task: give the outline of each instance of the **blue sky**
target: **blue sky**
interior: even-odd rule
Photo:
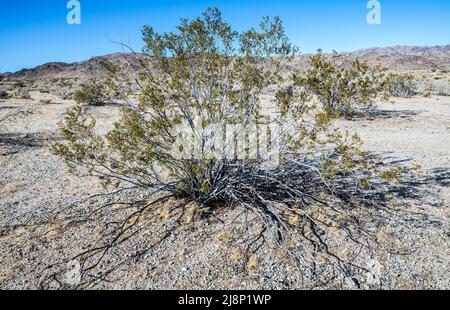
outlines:
[[[69,11],[66,7],[67,0],[34,0],[4,1],[0,3],[0,72],[13,71],[34,66],[51,61],[75,62],[92,57],[120,51],[121,47],[111,41],[129,41],[135,49],[140,49],[142,45],[140,30],[145,23],[151,25],[158,31],[169,31],[174,29],[181,17],[196,17],[209,6],[217,6],[222,12],[225,18],[239,31],[257,25],[262,15],[280,16],[284,21],[287,32],[293,42],[299,46],[302,53],[309,53],[321,48],[327,52],[332,50],[347,51],[368,47],[398,45],[442,45],[450,43],[450,0],[379,0],[382,7],[382,25],[369,25],[366,21],[366,16],[369,11],[366,7],[368,0],[194,0],[175,0],[169,1],[137,0],[78,0],[81,4],[81,25],[67,25],[66,15]]]

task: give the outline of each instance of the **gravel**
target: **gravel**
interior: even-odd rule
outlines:
[[[64,101],[49,105],[38,103],[44,94],[32,93],[30,101],[8,100],[7,106],[26,106],[28,113],[21,114],[18,120],[8,123],[8,134],[1,134],[0,154],[0,289],[75,288],[81,281],[80,261],[71,259],[89,247],[100,235],[103,221],[125,213],[118,208],[101,214],[90,222],[78,221],[80,212],[87,212],[104,203],[106,198],[95,198],[79,204],[77,208],[70,207],[70,203],[103,190],[93,178],[79,178],[68,174],[63,161],[49,152],[49,144],[58,138],[56,125],[72,102]],[[408,214],[423,214],[423,222],[410,221],[408,217],[393,225],[372,228],[382,245],[373,251],[362,251],[357,262],[369,270],[362,276],[361,285],[363,289],[449,289],[450,271],[449,227],[448,223],[450,194],[450,97],[417,98],[397,99],[395,105],[381,104],[382,113],[372,118],[338,122],[337,126],[359,133],[365,143],[364,148],[382,155],[389,160],[405,160],[422,165],[422,174],[429,181],[418,185],[423,195],[406,201]],[[169,220],[154,225],[143,220],[141,233],[121,245],[106,257],[98,270],[112,270],[105,281],[96,281],[85,288],[98,289],[293,289],[313,288],[318,284],[306,271],[298,270],[274,248],[267,247],[257,255],[259,267],[251,270],[229,257],[234,249],[215,237],[221,229],[220,223],[199,223],[198,228],[171,234],[164,240],[149,249],[149,244],[157,242],[157,236],[179,225]],[[103,132],[117,116],[116,107],[97,107],[91,111],[98,119]],[[355,288],[354,282],[346,278],[338,278],[319,288]],[[140,192],[129,191],[119,195],[119,200],[139,196]],[[231,210],[225,218],[229,220],[234,216]]]

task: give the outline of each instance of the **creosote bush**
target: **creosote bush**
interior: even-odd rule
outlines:
[[[387,82],[390,89],[389,91],[392,96],[397,97],[409,98],[417,94],[418,90],[414,77],[410,74],[391,73],[387,75]]]
[[[111,81],[109,78],[110,77],[102,79],[94,78],[89,79],[86,84],[82,84],[81,88],[74,95],[74,99],[78,104],[82,104],[94,106],[98,106],[107,104],[112,102],[117,99],[118,95],[111,85]]]
[[[328,128],[330,122],[321,118],[322,108],[331,113],[349,114],[355,104],[363,106],[384,92],[381,81],[382,75],[356,60],[347,70],[337,66],[318,55],[311,58],[312,69],[303,77],[295,76],[292,82],[280,76],[280,64],[291,61],[297,49],[289,42],[279,18],[263,18],[259,28],[237,33],[223,20],[218,9],[208,9],[202,16],[193,20],[183,19],[175,32],[159,34],[150,26],[143,27],[144,51],[145,57],[135,54],[141,70],[135,81],[140,89],[139,102],[128,101],[121,108],[121,117],[106,135],[97,134],[95,120],[88,115],[81,104],[72,108],[60,126],[65,141],[54,144],[52,152],[63,157],[71,171],[78,174],[99,177],[106,187],[128,184],[140,188],[150,197],[159,196],[158,203],[175,197],[187,203],[159,213],[166,219],[176,215],[187,204],[194,205],[193,218],[196,223],[207,217],[219,217],[225,212],[237,212],[241,223],[237,229],[232,226],[225,228],[235,235],[245,250],[245,258],[249,259],[266,242],[280,247],[303,271],[319,277],[322,270],[335,271],[359,284],[355,274],[363,269],[341,254],[340,247],[344,241],[369,245],[372,239],[359,220],[379,208],[377,197],[384,182],[374,160],[359,149],[359,137]],[[101,257],[125,235],[131,232],[132,218],[128,217],[117,226],[103,246],[96,246],[93,251]],[[105,92],[97,86],[85,88],[79,101],[97,102]],[[150,208],[155,214],[159,204],[140,201],[138,215]],[[123,88],[123,75],[118,71],[117,84],[108,85],[120,93]],[[270,102],[263,102],[263,93],[268,87],[275,90]],[[322,106],[310,106],[311,90],[318,96]],[[286,82],[294,85],[286,88]]]
[[[370,67],[368,64],[357,59],[346,64],[340,55],[336,54],[331,56],[326,56],[319,52],[309,58],[309,69],[304,72],[299,72],[294,74],[294,81],[297,86],[304,87],[310,91],[316,96],[322,107],[324,113],[330,116],[350,116],[356,112],[363,110],[367,111],[373,108],[375,101],[381,99],[388,100],[390,92],[390,86],[387,79],[386,70],[380,67]]]
[[[87,84],[82,85],[81,89],[74,93],[74,99],[78,104],[97,105],[104,105],[109,99],[107,95],[107,91],[102,83],[98,83],[93,79]]]

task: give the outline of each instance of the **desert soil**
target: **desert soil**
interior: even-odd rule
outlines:
[[[77,260],[66,261],[85,250],[95,241],[103,220],[101,216],[87,223],[82,223],[77,216],[78,208],[89,210],[106,201],[100,196],[73,208],[71,203],[103,190],[95,179],[79,178],[69,174],[63,161],[50,153],[49,146],[58,138],[57,125],[73,102],[50,97],[51,103],[43,103],[46,95],[35,92],[29,100],[4,100],[0,102],[0,114],[21,106],[22,112],[16,120],[7,123],[7,133],[2,133],[0,145],[0,289],[74,288],[78,283],[80,270]],[[450,97],[434,96],[429,98],[419,97],[395,100],[395,104],[384,103],[379,106],[379,112],[371,118],[339,121],[338,126],[358,133],[363,138],[365,150],[380,154],[388,161],[401,161],[421,165],[421,181],[416,184],[423,194],[407,201],[408,212],[426,215],[424,223],[414,222],[378,228],[377,234],[387,237],[384,245],[377,251],[366,253],[362,262],[370,272],[362,283],[362,288],[387,289],[450,289],[449,207],[450,202]],[[300,271],[282,262],[272,250],[260,254],[258,268],[244,269],[230,258],[230,252],[219,239],[208,236],[217,232],[215,227],[172,235],[137,257],[129,256],[154,241],[157,228],[149,228],[119,248],[109,253],[105,263],[111,266],[112,271],[103,281],[95,281],[85,288],[176,289],[265,289],[310,288],[315,286],[297,275]],[[106,106],[93,108],[91,112],[98,118],[101,128],[106,128],[117,116],[117,107]],[[321,288],[353,288],[352,283],[344,280],[332,282]],[[121,213],[120,208],[110,212]],[[133,192],[126,195],[141,195]]]

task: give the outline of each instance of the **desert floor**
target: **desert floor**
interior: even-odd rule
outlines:
[[[102,190],[97,180],[69,175],[63,160],[50,154],[49,145],[58,138],[57,125],[73,102],[44,97],[49,95],[34,92],[29,100],[0,100],[0,114],[21,106],[22,111],[17,119],[7,123],[6,133],[1,133],[0,148],[0,289],[70,288],[75,285],[80,271],[77,261],[64,261],[83,251],[94,241],[103,220],[101,215],[86,224],[79,221],[78,210],[70,204]],[[414,185],[422,194],[403,202],[407,204],[409,213],[424,215],[424,221],[420,223],[405,220],[404,224],[376,228],[379,235],[389,236],[384,245],[370,253],[364,253],[362,262],[370,271],[361,288],[390,289],[450,289],[449,207],[450,203],[450,97],[433,96],[429,98],[421,97],[395,100],[395,104],[381,103],[374,117],[337,122],[337,126],[359,133],[363,140],[365,149],[380,154],[388,161],[401,161],[421,165],[420,178]],[[259,268],[242,271],[239,264],[227,259],[229,252],[219,240],[206,236],[204,232],[192,231],[170,236],[137,257],[128,257],[155,238],[156,232],[149,228],[110,254],[104,263],[111,265],[111,271],[104,280],[93,281],[84,288],[193,289],[245,289],[312,288],[314,284],[303,281],[289,265],[281,262],[271,251],[261,255]],[[107,127],[117,116],[117,108],[110,106],[92,108],[91,112],[97,117],[102,127]],[[78,208],[90,209],[104,202],[102,196],[82,203]],[[352,284],[344,280],[330,283],[322,288],[352,288]],[[210,227],[211,235],[215,228]],[[118,209],[110,212],[122,212]]]

